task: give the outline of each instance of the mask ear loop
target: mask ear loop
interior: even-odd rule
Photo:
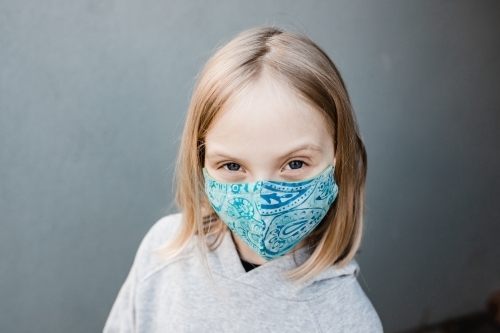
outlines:
[[[335,180],[335,176],[336,164],[336,157],[334,157],[333,166],[333,174]]]

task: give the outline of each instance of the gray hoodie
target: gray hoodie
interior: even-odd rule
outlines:
[[[343,332],[356,333],[383,332],[381,322],[374,308],[360,287],[356,278],[359,268],[354,260],[342,269],[331,267],[308,281],[298,284],[286,279],[282,272],[293,268],[305,261],[308,255],[305,248],[266,263],[248,272],[244,270],[229,231],[225,235],[220,245],[215,251],[207,253],[208,264],[217,289],[211,281],[196,249],[193,240],[179,256],[169,260],[162,259],[151,251],[168,242],[175,233],[181,220],[181,213],[161,218],[147,234],[140,245],[130,272],[117,297],[104,328],[104,332],[304,332]]]

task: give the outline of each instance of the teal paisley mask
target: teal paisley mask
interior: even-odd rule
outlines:
[[[338,187],[334,179],[334,167],[330,166],[315,178],[297,182],[261,181],[242,183],[223,183],[211,178],[206,169],[202,168],[205,180],[205,191],[213,208],[217,214],[240,239],[255,252],[265,259],[270,260],[283,256],[309,234],[323,219],[338,193]]]

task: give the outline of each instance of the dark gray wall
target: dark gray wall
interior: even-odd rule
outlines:
[[[369,171],[365,236],[358,260],[362,268],[360,281],[380,314],[387,332],[391,332],[481,309],[489,292],[500,287],[500,150],[500,38],[499,1],[212,1],[51,1],[0,1],[0,332],[99,332],[130,267],[136,248],[151,224],[172,210],[172,168],[194,78],[215,47],[241,30],[270,22],[303,30],[323,46],[342,71],[353,100],[369,153]]]

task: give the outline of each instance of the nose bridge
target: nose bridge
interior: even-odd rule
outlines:
[[[251,176],[252,179],[249,181],[254,182],[260,182],[269,181],[278,180],[275,174],[272,173],[274,172],[263,170],[262,171],[253,173]]]
[[[263,164],[253,165],[249,170],[249,175],[247,179],[248,182],[275,181],[279,180],[279,171],[273,164],[269,163],[261,163]]]

